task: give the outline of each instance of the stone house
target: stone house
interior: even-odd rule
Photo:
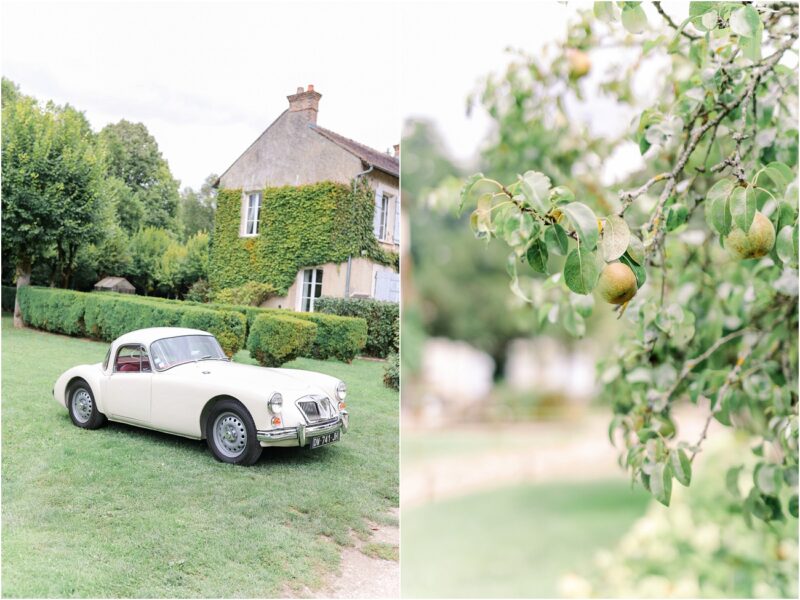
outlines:
[[[235,161],[218,179],[217,187],[222,190],[242,190],[239,231],[240,238],[257,237],[259,233],[259,218],[262,207],[262,192],[265,188],[311,184],[327,181],[349,184],[356,178],[365,178],[374,191],[375,201],[373,231],[382,249],[399,254],[400,228],[399,146],[395,146],[393,153],[381,152],[317,125],[320,95],[310,84],[307,89],[298,88],[296,93],[288,96],[289,106]],[[307,265],[300,269],[286,295],[269,299],[265,306],[313,312],[315,299],[322,295],[333,297],[365,297],[399,302],[399,275],[392,267],[376,263],[364,256],[352,256],[345,262]]]

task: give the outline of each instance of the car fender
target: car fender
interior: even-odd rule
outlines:
[[[85,380],[89,385],[93,394],[96,406],[101,413],[105,413],[105,409],[104,400],[102,396],[101,381],[103,375],[101,363],[90,365],[79,365],[71,368],[66,371],[56,380],[53,391],[54,399],[58,402],[65,408],[67,408],[67,387],[74,380],[79,378]]]

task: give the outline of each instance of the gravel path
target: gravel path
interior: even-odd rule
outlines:
[[[365,555],[361,550],[367,543],[384,543],[399,548],[400,540],[399,527],[386,525],[371,524],[372,534],[368,541],[355,540],[357,546],[344,549],[341,559],[341,573],[327,588],[314,596],[321,598],[400,598],[400,573],[398,561],[380,559]],[[399,512],[396,508],[393,513],[396,517]]]

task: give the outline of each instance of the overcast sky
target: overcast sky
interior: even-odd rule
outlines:
[[[466,97],[478,88],[477,83],[485,74],[501,71],[510,60],[506,48],[511,47],[534,51],[543,47],[545,43],[564,36],[567,16],[573,9],[555,1],[541,2],[498,2],[486,3],[416,2],[406,5],[402,12],[403,28],[402,83],[403,108],[405,116],[426,117],[435,121],[444,137],[447,148],[456,159],[465,160],[473,158],[477,148],[486,135],[490,122],[486,114],[479,109],[466,117]]]
[[[173,172],[183,186],[199,187],[208,174],[223,172],[288,105],[286,96],[311,83],[322,94],[318,122],[329,129],[383,151],[399,142],[402,122],[399,80],[399,17],[396,3],[354,2],[48,2],[3,0],[2,7],[2,73],[38,99],[68,103],[85,112],[95,130],[121,119],[144,123],[156,139]]]

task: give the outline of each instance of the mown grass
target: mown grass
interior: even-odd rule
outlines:
[[[586,483],[556,483],[537,485],[522,485],[472,495],[403,511],[401,537],[401,588],[403,597],[544,597],[556,597],[558,580],[566,572],[578,572],[589,565],[596,550],[613,545],[645,510],[650,497],[640,490],[631,490],[627,482],[614,480]]]
[[[398,546],[389,543],[381,542],[367,543],[362,549],[362,553],[371,557],[389,561],[399,561],[399,550]]]
[[[90,432],[72,426],[65,410],[52,399],[51,388],[58,375],[72,365],[102,361],[108,345],[31,330],[15,330],[9,317],[2,317],[2,594],[6,597],[266,597],[318,586],[339,567],[340,546],[352,543],[348,532],[369,533],[365,520],[387,522],[386,511],[398,503],[398,394],[382,386],[382,363],[357,360],[350,365],[302,359],[287,365],[331,374],[346,380],[352,428],[340,443],[319,450],[267,448],[258,464],[248,469],[215,462],[204,443],[118,424]]]

